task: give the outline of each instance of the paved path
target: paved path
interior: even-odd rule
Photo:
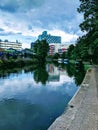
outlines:
[[[67,110],[58,118],[56,120],[50,127],[48,130],[98,130],[98,67],[95,67],[93,68],[87,72],[84,80],[79,91],[77,93],[68,105]]]

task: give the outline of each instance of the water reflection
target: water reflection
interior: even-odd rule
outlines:
[[[57,67],[52,64],[47,64],[47,70],[49,75],[48,79],[49,83],[51,81],[55,82],[56,80],[56,82],[60,80],[60,73],[58,69],[58,67]]]
[[[50,64],[44,65],[46,64],[36,65],[29,66],[22,68],[6,69],[7,70],[3,69],[5,70],[1,69],[0,72],[0,76],[1,80],[3,78],[10,77],[10,75],[19,74],[19,73],[22,74],[22,70],[24,70],[25,73],[31,72],[34,76],[34,81],[35,79],[36,83],[40,83],[40,82],[45,85],[47,81],[49,82],[53,80],[53,82],[56,81],[56,82],[59,81],[60,77],[61,74],[64,73],[65,73],[64,76],[65,74],[66,76],[66,71],[69,77],[74,77],[75,83],[78,85],[80,85],[83,80],[84,77],[86,72],[84,68],[84,65],[82,63],[77,66],[73,64],[67,63],[69,64],[64,65],[66,64],[61,64],[55,63],[57,64]]]
[[[41,82],[42,84],[46,84],[46,82],[48,79],[48,72],[46,70],[46,65],[44,64],[40,64],[42,65],[38,65],[36,70],[34,72],[34,79],[37,83]]]
[[[67,66],[67,69],[66,70],[69,76],[70,77],[74,77],[75,82],[77,86],[81,84],[84,78],[86,71],[84,68],[84,67],[83,63],[78,63],[80,64],[73,64],[75,65],[71,64],[67,64],[66,68]]]
[[[69,66],[61,65],[55,66],[52,64],[47,64],[46,66],[42,65],[34,67],[33,66],[22,68],[24,69],[14,69],[13,74],[12,71],[11,72],[11,74],[9,69],[8,73],[6,70],[6,74],[5,76],[5,71],[3,71],[3,78],[0,78],[0,130],[47,130],[47,129],[50,125],[64,110],[70,100],[78,89],[74,82],[74,69],[70,69]],[[70,72],[72,77],[71,78],[67,75],[70,74]],[[77,71],[75,74],[80,72],[81,71]],[[76,81],[78,79],[76,78],[75,78]],[[70,67],[72,67],[71,64]]]

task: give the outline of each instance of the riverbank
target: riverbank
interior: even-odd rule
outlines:
[[[61,116],[56,119],[54,123],[50,126],[48,130],[98,130],[98,79],[98,67],[95,66],[88,70],[83,81],[79,90],[72,99],[69,103],[67,109]]]
[[[23,67],[27,65],[36,64],[38,63],[38,60],[35,58],[20,58],[14,59],[12,58],[8,59],[6,58],[1,60],[0,58],[0,68],[3,69],[12,68],[19,67]]]

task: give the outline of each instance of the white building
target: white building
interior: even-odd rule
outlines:
[[[11,48],[15,49],[16,50],[21,51],[22,49],[22,43],[16,42],[11,42],[7,41],[9,42],[0,42],[0,48],[5,49],[5,50]]]
[[[52,55],[56,53],[63,54],[61,53],[66,52],[69,46],[68,44],[64,44],[56,43],[57,44],[53,43],[50,43],[49,45],[50,49],[49,50],[49,54]]]

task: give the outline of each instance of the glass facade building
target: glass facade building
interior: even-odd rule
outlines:
[[[43,34],[38,36],[38,40],[42,40],[46,39],[46,40],[49,44],[52,43],[61,43],[61,37],[59,36],[53,36],[49,34],[47,34],[47,31],[45,31],[42,33]]]

